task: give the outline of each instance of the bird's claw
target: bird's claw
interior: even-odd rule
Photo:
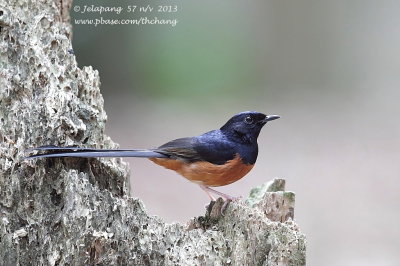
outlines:
[[[211,201],[209,204],[205,205],[206,211],[207,209],[207,214],[212,217],[223,216],[225,216],[227,208],[228,208],[230,202],[234,201],[234,202],[239,200],[243,197],[235,197],[223,198],[221,197],[216,200]]]
[[[224,202],[224,203],[221,208],[221,215],[223,216],[225,215],[225,211],[227,208],[230,202],[234,200],[235,199],[226,199]]]

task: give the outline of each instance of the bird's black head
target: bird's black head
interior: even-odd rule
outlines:
[[[253,111],[245,111],[247,112],[242,112],[233,116],[225,125],[221,127],[221,131],[229,137],[246,143],[253,144],[257,143],[257,139],[262,128],[267,122],[280,118],[279,116],[275,115],[267,115]]]

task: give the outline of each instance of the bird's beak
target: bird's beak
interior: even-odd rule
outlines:
[[[278,119],[279,118],[281,117],[277,115],[267,115],[263,121],[266,123],[266,122]]]

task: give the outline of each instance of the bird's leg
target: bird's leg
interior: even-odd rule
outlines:
[[[215,201],[216,200],[210,193],[210,189],[207,187],[203,185],[199,185],[202,190],[206,192],[206,193],[209,197],[211,201]]]
[[[203,185],[199,185],[207,194],[213,202],[217,200],[210,194],[212,193],[217,194],[215,195],[221,196],[224,200],[225,201],[221,208],[221,214],[224,214],[224,212],[228,205],[232,200],[236,199],[236,198],[220,192]]]
[[[211,199],[215,201],[215,198],[209,193],[213,193],[217,195],[222,197],[225,200],[231,201],[235,199],[234,197],[228,195],[215,190],[210,188],[210,187],[202,185],[199,185],[207,194]]]

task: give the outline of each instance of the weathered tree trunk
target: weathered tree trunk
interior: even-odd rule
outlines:
[[[41,145],[82,145],[100,148],[113,148],[117,146],[104,134],[105,117],[98,73],[90,67],[78,68],[71,46],[71,28],[69,21],[70,0],[0,1],[0,60],[1,67],[0,82],[0,265],[76,265],[93,264],[116,265],[174,265],[178,264],[253,265],[305,265],[305,238],[293,221],[294,194],[286,192],[267,192],[265,187],[254,192],[246,204],[242,202],[232,202],[222,217],[219,212],[220,201],[211,204],[206,215],[194,219],[186,224],[166,224],[159,218],[147,215],[141,200],[128,197],[128,167],[121,159],[68,159],[24,160],[25,149]]]

